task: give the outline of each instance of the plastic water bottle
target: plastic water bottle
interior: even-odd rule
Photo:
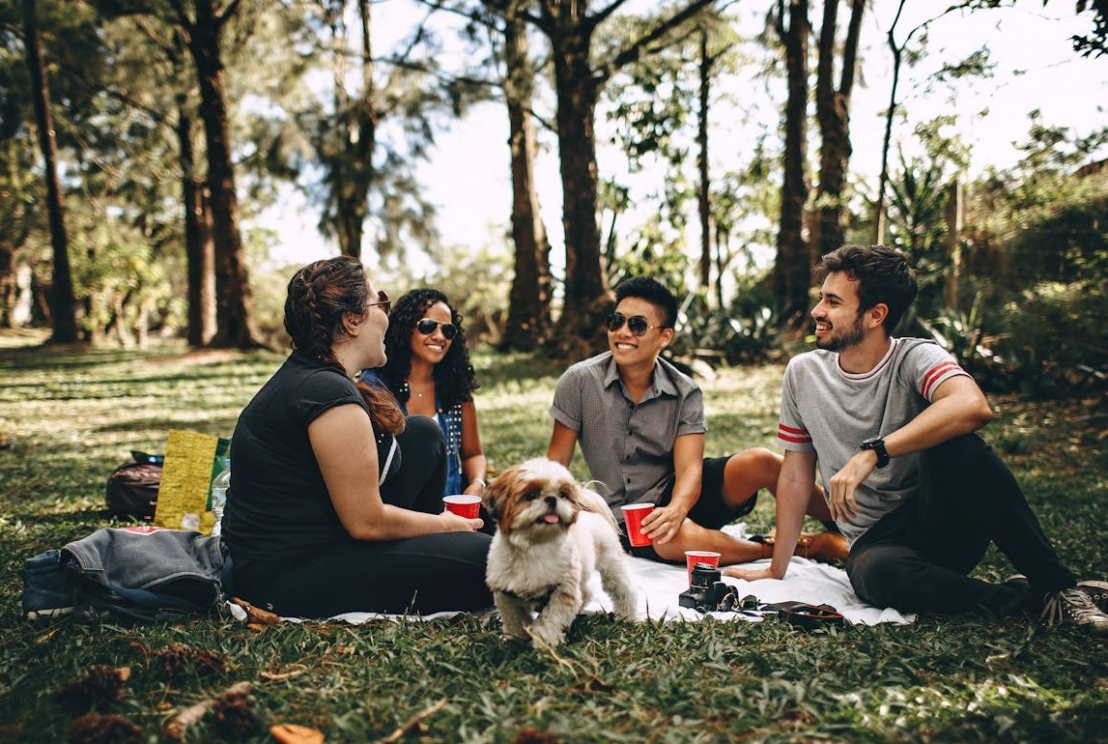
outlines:
[[[231,475],[229,458],[225,458],[223,462],[223,470],[213,479],[211,489],[211,509],[214,519],[214,524],[211,535],[215,536],[221,534],[221,521],[226,503],[227,495]]]

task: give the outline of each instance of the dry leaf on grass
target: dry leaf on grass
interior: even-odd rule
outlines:
[[[273,737],[283,744],[323,744],[325,736],[319,730],[296,724],[278,724],[271,727],[270,731]]]
[[[244,600],[233,596],[229,601],[234,604],[242,608],[247,614],[248,626],[267,626],[279,624],[282,622],[279,616],[271,612],[256,607]]]

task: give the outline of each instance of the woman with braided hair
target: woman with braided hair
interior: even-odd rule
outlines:
[[[472,393],[478,386],[467,348],[461,315],[452,307],[446,295],[437,289],[422,288],[410,291],[396,301],[385,336],[385,346],[388,359],[384,366],[364,371],[360,379],[372,385],[384,385],[395,397],[405,414],[423,415],[436,418],[444,434],[447,450],[447,473],[445,494],[462,494],[481,495],[486,485],[487,463],[480,440],[476,408]]]
[[[235,595],[284,616],[327,617],[347,612],[418,613],[486,608],[493,604],[484,580],[489,536],[478,531],[481,519],[466,519],[443,510],[441,501],[446,477],[446,447],[440,428],[430,417],[403,416],[389,392],[353,382],[356,372],[386,363],[384,339],[391,303],[385,291],[378,290],[357,258],[339,257],[315,262],[298,271],[289,283],[284,322],[294,351],[241,413],[232,438],[233,477],[221,529],[231,554]]]

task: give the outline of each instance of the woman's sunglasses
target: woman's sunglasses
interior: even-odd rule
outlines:
[[[452,340],[457,335],[458,329],[453,323],[434,321],[436,320],[424,318],[417,322],[416,328],[420,334],[427,336],[432,335],[435,331],[436,327],[441,327],[442,336],[447,340]]]
[[[609,331],[615,332],[621,329],[626,322],[630,332],[637,337],[642,337],[649,330],[657,326],[650,326],[648,319],[644,316],[639,315],[627,317],[620,313],[615,313],[606,316],[606,324]]]
[[[379,290],[377,294],[378,298],[378,302],[367,303],[367,307],[380,306],[385,315],[389,316],[391,312],[391,300],[384,290]]]

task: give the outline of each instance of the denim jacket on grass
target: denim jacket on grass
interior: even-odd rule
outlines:
[[[178,617],[183,613],[208,612],[230,593],[230,559],[219,537],[208,537],[194,531],[140,528],[103,528],[86,537],[29,559],[24,566],[23,610],[29,617],[64,613],[69,607],[78,617],[96,609],[135,620],[147,621]]]

